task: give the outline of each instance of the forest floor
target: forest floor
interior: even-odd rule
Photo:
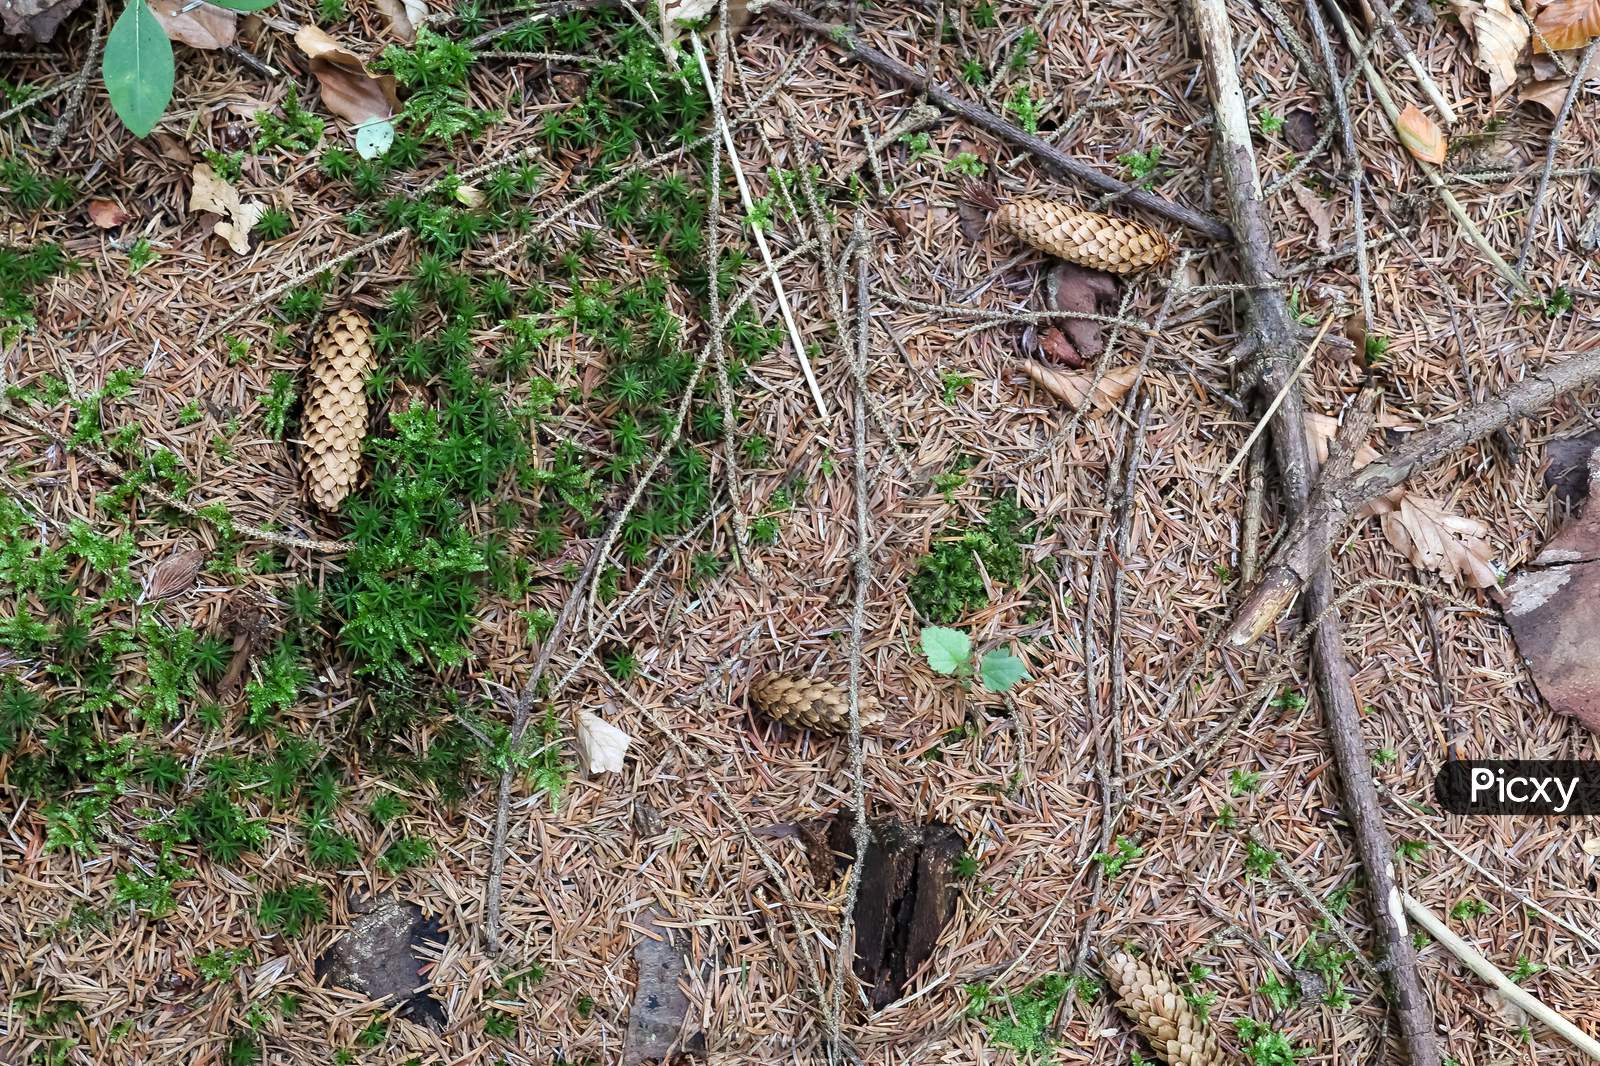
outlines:
[[[179,49],[174,102],[149,138],[124,130],[94,76],[58,150],[46,151],[62,95],[0,121],[11,191],[0,242],[17,251],[56,243],[77,266],[19,287],[32,309],[7,308],[0,442],[5,487],[0,872],[0,1062],[623,1062],[643,924],[673,928],[686,961],[687,1033],[720,1062],[821,1062],[846,1045],[865,1063],[1126,1062],[1148,1049],[1074,965],[1128,943],[1185,977],[1229,1049],[1260,1063],[1397,1062],[1365,891],[1294,617],[1243,653],[1203,647],[1284,519],[1270,463],[1233,463],[1256,423],[1234,351],[1246,328],[1232,247],[1133,211],[1178,244],[1173,261],[1110,282],[1100,309],[1128,326],[1077,322],[1091,365],[1144,368],[1138,388],[1074,411],[1022,370],[1040,351],[1052,261],[982,219],[971,186],[1089,206],[1099,197],[955,117],[899,136],[919,97],[769,12],[732,34],[721,98],[828,414],[811,395],[722,151],[720,221],[707,225],[707,148],[642,165],[711,127],[686,30],[672,62],[627,11],[565,13],[414,73],[400,157],[360,162],[292,39],[294,23],[317,23],[365,56],[400,41],[377,7],[286,0],[241,24],[238,44],[271,71],[222,50]],[[1322,95],[1273,27],[1275,5],[1232,5],[1238,58],[1292,307],[1327,336],[1300,378],[1309,410],[1337,420],[1375,361],[1387,373],[1379,432],[1397,440],[1596,340],[1592,163],[1600,135],[1590,93],[1572,111],[1529,251],[1531,298],[1515,293],[1447,211],[1361,80],[1349,100],[1364,175],[1373,323],[1360,350],[1343,336],[1359,297],[1351,201]],[[1401,886],[1540,1000],[1595,1032],[1600,833],[1577,820],[1449,817],[1434,807],[1433,776],[1448,749],[1487,758],[1591,758],[1593,736],[1542,702],[1491,593],[1427,570],[1364,518],[1334,544],[1339,612]],[[855,34],[1101,171],[1203,212],[1229,215],[1210,157],[1211,103],[1183,13],[1156,1],[949,4],[861,6]],[[866,556],[860,684],[887,712],[862,743],[864,799],[873,816],[949,824],[965,842],[958,906],[931,959],[886,1009],[866,1010],[839,947],[848,881],[817,879],[798,826],[855,803],[850,739],[778,725],[748,707],[750,681],[774,670],[848,679],[858,552]],[[1494,250],[1515,262],[1554,124],[1549,108],[1490,92],[1469,33],[1445,11],[1399,28],[1457,112],[1443,180]],[[1418,475],[1408,489],[1478,524],[1496,572],[1515,572],[1566,518],[1547,480],[1547,445],[1591,428],[1592,390]],[[363,484],[336,514],[306,497],[295,402],[324,315],[348,307],[375,323],[379,366]],[[318,979],[316,960],[348,930],[355,901],[392,892],[438,921],[425,972],[445,1020],[434,1028]],[[1418,964],[1444,1055],[1462,1066],[1580,1060],[1425,937]],[[707,341],[707,238],[736,257],[720,304],[749,283],[756,295],[726,333],[731,405],[706,385],[567,633],[554,620],[663,441]],[[1003,693],[930,671],[917,633],[933,623],[1022,658],[1029,676]],[[10,86],[68,80],[92,58],[92,1],[48,44],[5,54]],[[238,254],[189,201],[202,162],[276,217]],[[499,773],[514,765],[498,954],[484,946]],[[856,253],[866,256],[865,541],[857,521]],[[584,710],[632,736],[622,771],[590,774],[575,738]],[[439,17],[424,34],[464,41],[520,18],[486,9]],[[549,671],[526,744],[505,735],[553,628]],[[1429,104],[1388,39],[1372,55],[1403,103]],[[204,562],[167,596],[151,594],[156,568],[197,547]],[[1299,1058],[1241,1049],[1241,1017],[1282,1034]],[[818,230],[797,173],[815,164],[830,225]],[[1201,761],[1190,745],[1239,710],[1243,723]],[[1265,482],[1264,532],[1244,528],[1252,470]],[[597,176],[640,174],[565,212]],[[27,173],[71,187],[19,198]],[[200,519],[161,504],[151,487],[200,508]]]

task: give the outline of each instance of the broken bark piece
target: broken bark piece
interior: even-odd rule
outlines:
[[[1558,501],[1569,509],[1576,511],[1590,495],[1589,459],[1600,444],[1600,431],[1591,431],[1578,436],[1547,441],[1545,445],[1546,466],[1543,477],[1546,485],[1554,490]]]
[[[427,961],[418,951],[427,940],[441,943],[446,939],[436,918],[428,918],[417,904],[389,896],[357,906],[358,916],[352,921],[350,931],[315,961],[316,979],[365,994],[374,1000],[392,999],[402,1004],[400,1015],[437,1031],[447,1022],[442,1004],[428,992],[429,980],[422,970]]]
[[[1543,548],[1532,564],[1519,571],[1505,586],[1504,608],[1506,620],[1542,697],[1555,709],[1574,718],[1600,734],[1600,636],[1600,507],[1593,502],[1600,497],[1600,448],[1590,448],[1587,463],[1586,504]]]
[[[861,883],[854,912],[855,934],[854,972],[866,987],[871,1004],[880,1009],[900,998],[908,981],[932,955],[944,926],[954,914],[959,885],[953,867],[966,845],[954,828],[942,823],[910,824],[895,820],[871,821],[871,839],[861,873]],[[853,814],[839,813],[831,819],[802,828],[802,834],[812,845],[811,857],[813,872],[838,877],[847,869],[854,856]],[[826,825],[825,838],[816,830]]]
[[[652,910],[641,918],[633,949],[637,972],[637,987],[629,1013],[628,1029],[623,1048],[623,1066],[640,1066],[644,1063],[665,1063],[684,1064],[703,1060],[703,1034],[682,1037],[683,1026],[690,1004],[683,987],[687,964],[681,948],[674,943],[674,937],[684,937],[683,933],[660,926],[661,911]]]
[[[231,627],[233,640],[231,659],[224,675],[217,684],[216,693],[218,701],[225,706],[232,703],[235,697],[241,692],[245,676],[264,636],[264,616],[259,607],[248,605],[235,616]]]

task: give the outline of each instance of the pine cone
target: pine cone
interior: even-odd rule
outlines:
[[[1173,246],[1164,234],[1140,222],[1092,212],[1040,198],[1022,197],[1007,202],[994,211],[994,221],[1029,245],[1064,260],[1114,274],[1127,274],[1162,263],[1172,256]]]
[[[367,430],[368,406],[364,390],[365,381],[376,365],[369,321],[359,313],[348,309],[332,313],[317,340],[309,371],[302,421],[305,450],[305,474],[308,492],[321,509],[334,511],[354,487],[361,468],[361,445]]]
[[[762,676],[752,683],[748,693],[757,708],[777,722],[833,734],[849,733],[849,695],[847,686],[798,674],[775,673]],[[860,696],[860,720],[864,729],[881,725],[885,716],[879,702],[863,691]]]
[[[1102,959],[1102,968],[1116,993],[1118,1006],[1136,1025],[1139,1032],[1148,1038],[1155,1052],[1172,1066],[1223,1066],[1224,1061],[1208,1024],[1199,1017],[1176,984],[1166,974],[1121,951]]]

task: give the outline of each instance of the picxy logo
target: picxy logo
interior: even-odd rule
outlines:
[[[1600,813],[1600,762],[1567,760],[1555,761],[1515,760],[1450,760],[1435,775],[1435,793],[1441,805],[1450,813],[1468,815],[1533,815],[1562,816]]]

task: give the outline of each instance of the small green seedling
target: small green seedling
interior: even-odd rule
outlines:
[[[1028,676],[1023,661],[1003,649],[994,649],[983,655],[974,669],[971,639],[964,632],[944,627],[926,627],[921,632],[921,647],[928,664],[936,673],[959,678],[965,687],[977,673],[985,690],[997,693],[1006,692]]]

